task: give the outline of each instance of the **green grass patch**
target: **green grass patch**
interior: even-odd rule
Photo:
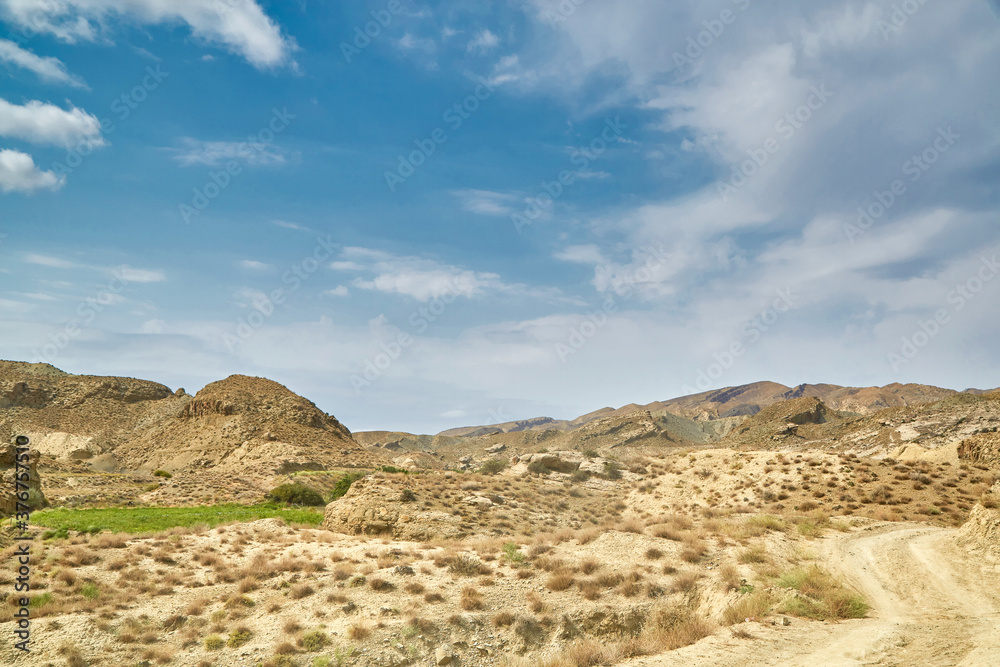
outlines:
[[[95,599],[101,595],[100,588],[99,590],[98,586],[92,583],[86,583],[80,588],[80,592],[82,596],[88,599]]]
[[[290,524],[306,524],[315,526],[321,523],[323,518],[322,510],[292,508],[270,503],[253,505],[225,504],[208,506],[188,507],[109,508],[87,509],[55,509],[43,510],[32,513],[32,522],[37,525],[53,529],[42,534],[53,533],[52,537],[66,537],[66,530],[89,531],[95,528],[112,532],[139,533],[159,532],[175,527],[190,527],[201,524],[211,527],[230,522],[247,522],[267,518],[280,517]]]
[[[29,601],[29,608],[35,609],[40,608],[53,601],[53,597],[51,593],[46,592],[42,594],[31,597]]]
[[[847,590],[828,573],[816,566],[788,571],[776,580],[776,586],[796,591],[798,594],[788,598],[781,604],[781,611],[788,614],[819,620],[858,618],[864,618],[869,610],[869,605],[861,596]]]

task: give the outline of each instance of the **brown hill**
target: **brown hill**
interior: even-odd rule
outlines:
[[[333,467],[365,467],[384,463],[385,459],[367,450],[354,441],[349,430],[334,417],[321,411],[310,401],[295,394],[282,385],[267,379],[237,375],[208,385],[172,415],[155,423],[132,440],[114,451],[119,464],[130,469],[150,470],[160,468],[170,471],[189,469],[217,468],[245,474],[253,473],[268,475],[308,469],[318,470]]]
[[[689,396],[655,404],[659,408],[697,419],[714,419],[722,417],[755,414],[768,405],[782,401],[808,397],[815,397],[834,410],[864,414],[869,414],[887,408],[923,404],[938,401],[958,393],[953,390],[917,384],[892,384],[885,387],[857,388],[826,384],[803,384],[793,388],[771,382],[762,382]]]
[[[151,422],[177,410],[188,397],[181,392],[175,394],[167,387],[158,383],[129,378],[71,375],[45,364],[0,361],[0,436],[8,440],[16,434],[29,435],[33,447],[50,456],[88,459],[109,452],[133,438],[135,433]]]
[[[892,384],[885,387],[854,388],[828,384],[803,384],[793,388],[778,383],[766,381],[716,390],[642,405],[632,403],[618,408],[605,407],[570,420],[558,420],[547,417],[520,420],[485,426],[468,426],[443,431],[439,435],[457,437],[472,437],[529,430],[546,430],[571,431],[599,419],[615,418],[639,412],[660,413],[667,412],[691,419],[702,421],[753,416],[769,405],[798,398],[813,397],[820,400],[831,409],[865,415],[887,408],[931,403],[960,393],[953,390],[918,384]],[[975,394],[986,393],[979,390],[970,389],[962,393]]]
[[[361,446],[335,417],[326,414],[309,401],[271,380],[236,375],[208,385],[194,397],[153,382],[127,378],[70,375],[46,364],[0,362],[0,434],[10,439],[17,433],[31,437],[31,446],[52,459],[89,462],[95,471],[144,472],[162,469],[172,472],[197,472],[203,486],[216,476],[239,478],[262,490],[277,476],[294,470],[378,466],[390,460]],[[180,484],[176,479],[165,486]]]

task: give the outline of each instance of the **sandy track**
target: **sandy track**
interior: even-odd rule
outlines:
[[[726,630],[693,646],[661,656],[630,661],[629,667],[704,666],[846,666],[850,665],[995,667],[1000,664],[1000,579],[995,571],[986,571],[954,545],[954,530],[918,526],[914,524],[893,524],[824,539],[820,544],[821,563],[865,595],[873,607],[868,619],[829,624],[794,621],[791,627],[751,625],[755,640],[736,640]]]

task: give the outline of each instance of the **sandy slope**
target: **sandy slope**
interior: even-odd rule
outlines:
[[[630,667],[716,665],[725,667],[741,665],[824,666],[856,665],[993,666],[1000,664],[1000,574],[994,569],[980,567],[954,545],[954,530],[924,527],[913,524],[894,524],[826,539],[821,545],[821,562],[865,594],[873,606],[869,619],[822,625],[795,620],[790,628],[746,624],[756,640],[737,640],[724,631],[697,644],[663,656],[630,661]]]

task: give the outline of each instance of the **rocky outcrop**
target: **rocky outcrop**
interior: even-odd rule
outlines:
[[[422,511],[412,491],[402,484],[377,475],[372,475],[353,483],[347,494],[341,498],[327,505],[322,527],[335,532],[358,535],[382,535],[401,540],[426,540],[436,537],[452,538],[461,534],[460,517],[442,512]]]
[[[18,449],[14,443],[0,445],[0,516],[10,516],[16,514],[18,510],[18,498],[14,493],[23,493],[23,490],[19,491],[16,482],[21,474],[27,473],[27,480],[20,479],[21,483],[27,483],[27,506],[32,511],[44,507],[48,504],[41,487],[41,482],[37,469],[41,454],[38,450],[28,450],[27,461],[21,461],[20,468],[17,464]]]
[[[1000,563],[1000,482],[993,487],[992,492],[985,495],[981,501],[973,508],[967,521],[959,530],[956,537],[958,543],[966,549],[979,553],[986,559],[996,563]]]
[[[986,465],[1000,466],[1000,433],[993,431],[978,434],[964,440],[958,447],[958,455],[960,459]]]

